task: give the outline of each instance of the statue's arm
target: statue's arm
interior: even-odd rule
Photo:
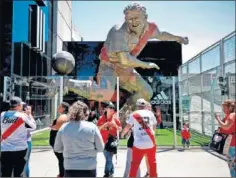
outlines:
[[[158,27],[157,27],[154,33],[154,38],[156,38],[162,41],[178,41],[180,37],[178,36],[176,36],[170,33],[164,31],[160,31]]]
[[[153,38],[154,38],[158,39],[162,41],[175,41],[181,44],[188,44],[188,38],[186,37],[177,36],[172,34],[168,32],[162,31],[161,32],[157,26],[156,29],[154,33]]]
[[[137,68],[137,67],[141,68],[146,69],[150,68],[150,66],[148,62],[144,62],[139,60],[134,56],[130,55],[129,52],[119,52],[117,53],[119,61],[122,65],[123,65],[127,67]]]

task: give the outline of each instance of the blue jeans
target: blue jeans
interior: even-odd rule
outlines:
[[[228,164],[230,171],[231,177],[236,177],[236,147],[234,146],[230,146],[229,151],[227,156],[228,160]]]
[[[185,147],[185,143],[188,147],[190,145],[190,141],[191,140],[187,139],[182,138],[182,143]]]
[[[105,149],[104,151],[104,155],[106,160],[105,167],[105,172],[104,172],[106,177],[108,177],[113,174],[114,174],[114,171],[113,158],[114,153],[106,151]]]
[[[26,155],[26,162],[24,170],[25,177],[30,177],[30,175],[29,162],[32,146],[32,142],[30,141],[27,142],[28,146],[28,149]]]

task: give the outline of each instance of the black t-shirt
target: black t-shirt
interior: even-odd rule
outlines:
[[[98,124],[97,123],[99,116],[99,115],[97,111],[92,111],[96,113],[92,116],[91,114],[91,112],[88,118],[88,122],[93,122],[94,124]]]
[[[127,146],[128,148],[132,148],[133,146],[134,141],[133,132],[131,132],[131,134],[127,142]]]
[[[49,143],[53,148],[54,146],[54,145],[56,137],[58,131],[56,130],[51,130],[50,132]],[[57,120],[56,118],[53,122],[52,126],[56,125]]]

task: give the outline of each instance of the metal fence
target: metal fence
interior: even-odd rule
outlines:
[[[179,105],[180,117],[182,122],[188,122],[191,129],[196,131],[202,135],[211,136],[218,127],[218,125],[215,121],[214,113],[217,112],[221,113],[223,118],[221,103],[226,99],[231,99],[235,100],[235,60],[236,62],[235,53],[235,31],[230,34],[216,43],[206,49],[193,58],[182,65],[179,69],[179,94],[180,98]]]

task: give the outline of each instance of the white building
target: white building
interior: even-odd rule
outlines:
[[[70,41],[83,41],[83,38],[82,38],[77,30],[73,24],[71,25],[73,25],[72,34],[72,40]]]
[[[54,31],[56,36],[54,42],[54,47],[56,50],[55,52],[61,51],[63,48],[63,41],[81,41],[81,37],[73,24],[72,19],[72,1],[62,0],[64,1],[53,1],[54,5],[54,10],[53,14],[54,18],[54,24],[56,24],[55,28],[54,26]]]

